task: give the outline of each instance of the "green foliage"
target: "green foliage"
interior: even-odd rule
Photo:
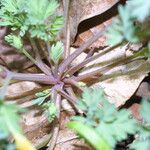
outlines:
[[[24,36],[26,32],[30,33],[31,37],[36,37],[41,39],[45,41],[53,40],[56,36],[59,30],[62,26],[62,22],[63,24],[61,17],[58,17],[54,15],[55,12],[58,6],[58,4],[56,0],[33,0],[35,1],[27,0],[3,0],[1,3],[1,11],[0,16],[3,20],[0,24],[0,26],[10,26],[12,30],[19,30],[19,34],[20,36]]]
[[[5,35],[5,40],[12,46],[19,50],[22,49],[23,46],[21,38],[18,36],[16,36],[11,34],[6,36]]]
[[[83,123],[73,121],[68,123],[68,127],[72,129],[77,132],[80,136],[85,138],[89,144],[90,143],[93,146],[95,150],[112,150],[108,143],[101,137],[103,136],[98,135],[96,131],[91,127],[83,124]]]
[[[137,30],[137,29],[134,25],[134,23],[131,16],[130,11],[129,11],[127,6],[120,6],[118,7],[119,15],[120,18],[116,20],[115,21],[112,26],[108,31],[107,36],[108,34],[108,43],[113,46],[114,45],[121,43],[124,40],[126,40],[131,42],[134,43],[138,42],[138,38],[136,34]]]
[[[57,110],[56,105],[52,102],[48,102],[43,105],[43,106],[45,110],[45,113],[48,118],[49,122],[51,122],[56,118],[57,114]]]
[[[18,114],[21,110],[19,107],[13,104],[6,104],[2,102],[0,105],[0,131],[4,132],[5,134],[9,135],[10,131],[12,133],[21,133],[21,129],[19,125],[19,120],[20,118]]]
[[[9,144],[8,140],[8,136],[3,132],[0,131],[0,149],[3,150],[16,150],[15,145],[13,144]]]
[[[131,15],[137,19],[138,21],[142,22],[147,18],[150,16],[150,1],[148,0],[137,0],[139,1],[135,0],[130,1],[128,2],[129,8]]]
[[[49,101],[47,102],[45,102],[48,97],[49,99],[49,97],[51,94],[49,89],[47,90],[45,90],[41,92],[39,92],[35,94],[37,98],[32,101],[33,103],[33,104],[42,106],[43,107],[45,111],[44,112],[47,117],[50,123],[51,122],[55,119],[55,118],[57,115],[57,109],[54,103]]]
[[[150,114],[149,116],[150,112],[150,104],[147,99],[143,99],[142,104],[140,105],[142,105],[140,109],[140,113],[145,122],[149,122],[150,124]]]
[[[42,105],[46,99],[47,98],[50,96],[50,90],[44,90],[44,91],[36,93],[35,96],[36,94],[36,100],[35,98],[32,102],[33,104]]]
[[[52,39],[53,40],[55,40],[55,38],[57,34],[60,30],[64,21],[63,17],[61,16],[55,16],[52,21],[53,22],[49,27],[48,25],[47,30],[51,33]]]
[[[141,0],[135,1],[137,0],[131,0],[133,1],[128,1],[128,3],[124,6],[120,6],[118,7],[119,17],[117,20],[115,20],[111,27],[109,29],[107,33],[108,40],[108,44],[113,46],[114,45],[118,44],[124,41],[128,41],[132,43],[137,43],[144,40],[146,38],[150,35],[149,22],[146,20],[150,15],[150,2],[147,0]],[[145,26],[146,23],[147,25]],[[147,21],[147,23],[145,22]]]
[[[50,0],[39,0],[41,1],[37,0],[31,1],[32,0],[28,0],[24,3],[26,3],[24,10],[25,8],[25,12],[27,12],[27,24],[32,25],[30,24],[35,25],[39,24],[38,25],[44,24],[44,23],[49,16],[53,15],[58,6],[58,5],[57,1],[53,0],[49,1]]]
[[[138,136],[136,140],[132,143],[131,148],[135,150],[141,150],[141,149],[145,150],[149,150],[150,148],[150,114],[149,116],[150,112],[150,101],[149,103],[147,99],[144,99],[142,102],[140,110],[140,113],[143,119],[143,123],[138,125],[138,133],[137,131]]]
[[[73,120],[75,120],[94,128],[98,134],[104,138],[108,143],[111,147],[114,147],[118,141],[120,141],[124,139],[126,139],[128,134],[134,134],[136,131],[136,123],[134,119],[133,119],[128,111],[124,109],[118,110],[117,109],[114,105],[108,102],[104,96],[103,91],[100,89],[92,89],[94,90],[89,89],[85,89],[82,96],[82,99],[78,102],[77,107],[83,111],[86,115],[86,117],[77,116],[73,117]]]
[[[64,46],[62,42],[60,41],[58,41],[54,46],[53,44],[49,52],[50,57],[55,64],[58,64],[59,61],[62,56],[64,50]]]

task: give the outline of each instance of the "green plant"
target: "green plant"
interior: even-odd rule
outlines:
[[[21,150],[35,150],[35,149],[28,140],[24,136],[22,130],[20,126],[20,113],[23,112],[23,109],[22,109],[18,106],[15,104],[11,104],[4,102],[4,94],[2,94],[2,92],[5,93],[10,80],[12,79],[8,77],[5,81],[4,84],[5,85],[1,88],[0,95],[0,125],[1,123],[0,130],[0,145],[2,150],[12,150],[16,149]],[[12,135],[15,141],[15,145],[13,144],[9,144],[9,143],[8,139],[10,135]]]
[[[137,150],[143,149],[146,150],[150,149],[150,116],[148,115],[150,112],[150,104],[147,99],[143,99],[140,110],[140,113],[143,119],[143,122],[139,124],[138,124],[137,128],[137,132],[138,136],[134,142],[132,143],[131,148]]]
[[[120,6],[119,11],[120,19],[116,21],[113,26],[108,32],[110,44],[113,45],[101,53],[95,55],[95,53],[81,62],[74,65],[72,62],[94,42],[98,40],[102,36],[103,36],[107,28],[102,32],[101,31],[82,45],[71,54],[67,46],[70,37],[66,36],[65,43],[64,45],[57,37],[65,20],[67,29],[68,17],[69,12],[67,12],[64,20],[62,16],[57,16],[55,13],[59,5],[57,0],[7,0],[1,0],[0,18],[2,18],[0,26],[6,26],[11,29],[11,33],[5,37],[5,40],[21,54],[23,54],[34,64],[40,69],[40,73],[22,73],[12,72],[3,66],[0,75],[3,79],[11,75],[12,80],[24,81],[34,81],[49,86],[48,91],[41,90],[42,93],[37,94],[37,99],[33,101],[33,104],[42,104],[48,113],[49,119],[51,122],[55,118],[56,120],[60,118],[61,102],[62,98],[66,98],[75,108],[77,99],[74,95],[75,89],[83,90],[79,83],[88,84],[90,80],[92,85],[92,83],[99,80],[100,77],[103,77],[103,74],[115,66],[124,64],[131,61],[143,58],[148,58],[148,45],[150,32],[148,27],[143,26],[145,23],[146,19],[149,15],[149,2],[141,0],[137,2],[134,0],[128,4],[130,6]],[[91,72],[84,75],[79,74],[82,69],[86,67],[87,64],[97,59],[108,52],[121,45],[128,42],[143,42],[144,44],[140,51],[124,59],[108,63],[106,66]],[[100,128],[107,128],[107,122],[111,121],[112,128],[117,123],[121,126],[122,121],[125,121],[131,115],[125,110],[120,110],[119,113],[113,105],[108,112],[104,112],[105,109],[111,105],[107,102],[104,102],[106,108],[102,108],[101,111],[96,115],[101,115],[106,114],[103,121],[104,125],[98,126],[98,131],[103,130]],[[117,141],[124,139],[128,133],[135,132],[132,129],[134,122],[131,118],[126,122],[129,126],[128,130],[122,130],[121,134],[115,135],[108,131],[106,140],[111,139],[107,142],[113,147]],[[95,120],[92,120],[93,116],[93,106],[88,106],[91,112],[86,112],[91,114],[86,123],[97,126]],[[141,13],[139,18],[136,11],[129,13],[132,5],[136,6],[137,10],[145,11],[145,13]],[[52,139],[54,144],[50,145],[51,150],[55,145],[56,139],[59,129],[59,125],[58,125],[55,133]],[[25,46],[25,41],[28,41],[32,48],[31,53]],[[109,115],[112,115],[112,113],[115,113],[114,121]],[[125,112],[124,116],[121,121],[120,116]],[[91,105],[96,105],[97,101],[91,103]],[[68,35],[68,29],[64,35]],[[147,9],[142,9],[145,5]],[[67,7],[66,10],[70,10]]]
[[[68,127],[76,131],[79,135],[85,139],[97,150],[107,150],[112,149],[116,146],[117,142],[121,141],[127,138],[129,133],[130,134],[138,134],[139,138],[135,140],[131,146],[132,149],[138,150],[144,147],[144,150],[148,150],[150,147],[150,129],[149,122],[150,124],[149,109],[150,104],[147,100],[143,100],[142,105],[140,111],[141,115],[145,121],[144,120],[145,124],[141,124],[135,121],[132,117],[129,111],[125,109],[121,109],[119,110],[112,104],[108,102],[104,96],[103,91],[100,89],[85,89],[80,100],[77,105],[77,107],[85,113],[85,116],[77,116],[73,117],[71,122],[69,124],[68,122]]]
[[[135,0],[131,0],[133,1],[128,1],[128,3],[124,6],[119,6],[118,9],[119,14],[119,18],[115,20],[112,26],[108,31],[107,36],[108,34],[108,42],[110,45],[114,45],[119,43],[123,41],[127,41],[131,43],[147,42],[149,42],[150,29],[149,28],[149,21],[148,19],[150,15],[150,2],[146,0],[139,0],[138,2]]]

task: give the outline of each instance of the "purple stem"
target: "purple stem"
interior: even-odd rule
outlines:
[[[77,77],[72,77],[72,80],[74,80],[78,82],[81,81],[83,81],[89,78],[96,77],[98,78],[99,76],[104,74],[105,73],[109,70],[115,67],[115,66],[124,64],[130,62],[135,56],[134,55],[129,57],[128,57],[120,60],[111,64],[110,64],[105,67],[101,68],[89,73],[82,75],[81,75]]]
[[[31,81],[35,82],[33,81],[37,82],[50,85],[51,84],[56,84],[57,82],[58,81],[54,78],[53,77],[42,74],[37,74],[23,73],[16,73],[6,70],[8,71],[4,71],[0,72],[0,76],[3,78],[6,78],[8,72],[10,76],[11,75],[13,80],[27,81]]]
[[[120,44],[117,45],[112,47],[107,48],[107,49],[102,51],[102,52],[98,54],[93,56],[86,59],[82,62],[81,63],[74,66],[68,70],[65,74],[73,75],[75,72],[79,70],[87,64],[97,59],[107,53],[119,46]]]
[[[59,68],[58,71],[60,72],[61,76],[73,60],[77,57],[83,52],[87,49],[85,48],[87,48],[93,43],[99,39],[104,33],[106,31],[107,27],[106,26],[105,30],[99,32],[94,36],[91,38],[86,42],[79,48],[66,59],[61,63]]]

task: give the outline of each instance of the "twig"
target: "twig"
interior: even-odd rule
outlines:
[[[65,32],[66,38],[65,36],[66,41],[65,39],[65,45],[64,58],[66,59],[70,54],[70,25],[69,16],[69,12],[70,0],[65,0],[65,9],[64,7],[65,13],[64,12],[65,20],[65,30],[66,34]]]
[[[50,64],[50,62],[48,54],[48,48],[47,51],[45,50],[40,40],[38,39],[37,39],[39,46],[44,56],[44,58],[46,58],[48,63]],[[47,43],[46,46],[47,48]]]
[[[83,52],[87,49],[85,48],[87,48],[93,43],[99,39],[104,33],[106,31],[107,27],[106,26],[105,30],[101,31],[91,38],[79,48],[73,53],[65,60],[60,64],[59,71],[61,75],[62,75],[67,68],[73,60],[77,57]]]

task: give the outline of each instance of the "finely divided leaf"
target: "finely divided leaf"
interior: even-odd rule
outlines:
[[[139,1],[135,0],[131,0],[133,1],[129,1],[128,4],[129,9],[132,16],[137,18],[138,21],[142,22],[147,18],[150,16],[150,1],[148,0],[137,0]]]
[[[60,41],[58,42],[54,45],[52,45],[51,50],[49,52],[50,57],[55,64],[58,64],[59,61],[62,56],[64,50],[64,46],[62,42]]]
[[[93,128],[98,133],[103,136],[104,139],[108,142],[111,147],[115,147],[116,143],[121,140],[126,139],[128,134],[134,134],[137,130],[137,128],[135,120],[133,119],[128,111],[124,109],[118,110],[117,109],[114,105],[108,102],[104,96],[104,94],[102,90],[100,89],[92,89],[94,90],[88,89],[86,88],[83,93],[82,96],[82,98],[78,104],[77,107],[83,111],[84,113],[85,111],[86,116],[84,117],[79,116],[73,117],[73,120],[78,121]]]
[[[6,133],[10,133],[8,132],[15,133],[21,133],[21,129],[19,125],[19,120],[20,118],[18,114],[18,110],[19,110],[17,106],[12,104],[2,104],[0,107],[0,130],[1,130]]]
[[[12,46],[19,50],[23,47],[22,41],[20,37],[19,36],[11,35],[13,34],[5,36],[5,40]]]
[[[147,99],[143,99],[142,104],[140,109],[140,113],[142,116],[142,117],[144,120],[145,121],[148,123],[150,123],[150,101],[149,103]]]

